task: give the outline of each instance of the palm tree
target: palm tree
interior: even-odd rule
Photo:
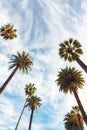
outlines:
[[[25,93],[28,97],[26,99],[22,110],[16,125],[15,130],[17,130],[19,123],[23,114],[24,110],[26,106],[27,100],[33,96],[34,96],[34,94],[36,90],[36,87],[35,89],[34,84],[30,83],[26,85],[25,89]]]
[[[66,130],[84,130],[83,121],[83,119],[80,113],[78,112],[80,111],[78,106],[72,107],[72,110],[69,112],[71,113],[68,113],[65,115],[64,122]]]
[[[30,58],[30,55],[24,51],[23,51],[21,55],[18,51],[17,54],[18,55],[12,55],[13,57],[9,63],[11,63],[10,67],[8,68],[10,69],[14,68],[13,72],[11,74],[5,82],[1,87],[0,90],[0,94],[1,94],[9,82],[17,71],[19,68],[20,72],[21,70],[23,74],[24,73],[28,74],[28,69],[29,67],[31,71],[31,65],[33,64]]]
[[[31,127],[33,116],[35,109],[38,109],[36,108],[40,107],[41,103],[40,104],[41,100],[40,98],[36,96],[33,96],[27,100],[27,103],[26,108],[28,105],[31,110],[30,121],[29,126],[29,130],[31,130]]]
[[[17,31],[18,30],[14,29],[14,25],[13,25],[9,23],[9,24],[6,25],[1,27],[0,30],[0,34],[5,40],[9,40],[7,39],[11,40],[17,37],[16,33]]]
[[[78,127],[76,120],[76,116],[71,113],[67,113],[65,116],[64,121],[64,123],[66,130],[79,130]]]
[[[78,93],[78,88],[82,88],[82,87],[84,83],[84,79],[83,79],[81,71],[76,70],[73,66],[73,68],[69,67],[64,68],[66,69],[61,69],[61,71],[59,72],[57,76],[58,76],[57,81],[56,79],[57,84],[59,87],[59,91],[64,91],[62,92],[66,93],[70,92],[72,94],[73,93],[75,97],[81,112],[84,120],[87,126],[87,116],[83,107],[79,98]]]
[[[78,64],[82,67],[85,72],[87,73],[87,67],[79,58],[80,54],[83,54],[83,51],[82,51],[80,42],[76,40],[73,40],[71,37],[68,42],[67,40],[60,44],[59,53],[60,57],[64,59],[65,61],[68,60],[70,62],[74,61],[75,60],[76,60]]]
[[[35,86],[34,88],[35,84],[30,83],[28,84],[27,84],[25,88],[25,92],[28,97],[29,98],[33,96],[36,90]]]
[[[80,113],[80,110],[78,106],[74,106],[73,108],[72,106],[72,111],[71,111],[75,116],[76,114],[78,126],[79,130],[84,130],[84,124],[83,119]]]

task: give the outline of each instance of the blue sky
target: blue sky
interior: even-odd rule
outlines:
[[[65,95],[59,91],[55,81],[57,77],[57,72],[62,68],[66,67],[66,65],[75,67],[82,71],[86,80],[86,75],[75,61],[74,63],[65,62],[59,57],[58,53],[59,43],[64,41],[66,38],[67,40],[71,37],[80,41],[81,42],[84,53],[80,58],[87,64],[87,57],[86,59],[87,51],[86,45],[87,39],[87,0],[0,0],[0,27],[8,23],[12,23],[17,30],[18,37],[11,41],[4,41],[0,36],[0,61],[1,59],[0,66],[0,84],[1,86],[13,70],[8,70],[9,65],[8,63],[10,59],[12,54],[16,54],[17,50],[18,51],[22,52],[23,50],[30,53],[33,62],[32,71],[29,71],[29,75],[23,75],[18,72],[16,74],[8,85],[4,92],[0,97],[0,130],[14,130],[16,124],[26,97],[24,91],[25,85],[29,83],[34,83],[37,89],[36,94],[41,98],[42,102],[41,106],[34,114],[33,122],[32,126],[32,130],[65,130],[64,125],[63,119],[65,114],[70,111],[72,106],[77,104],[73,95]],[[18,128],[20,130],[24,130],[28,129],[30,112],[27,107],[22,118],[20,124]],[[86,111],[87,105],[87,101],[86,97],[87,93],[86,84],[83,90],[79,90],[79,95]],[[87,130],[87,128],[85,125],[85,130]]]

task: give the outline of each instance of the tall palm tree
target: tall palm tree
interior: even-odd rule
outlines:
[[[79,130],[78,127],[76,119],[76,116],[71,113],[67,113],[65,116],[64,121],[64,123],[66,130]]]
[[[64,68],[66,69],[60,69],[62,70],[58,73],[57,77],[58,77],[56,81],[58,86],[59,86],[59,91],[64,91],[62,92],[66,93],[70,92],[72,94],[73,93],[75,97],[81,112],[84,120],[87,126],[87,116],[81,102],[79,97],[78,94],[78,88],[82,88],[82,87],[84,83],[84,79],[83,79],[81,71],[76,70],[73,66],[73,68],[69,67]]]
[[[83,121],[83,119],[80,113],[78,112],[80,111],[78,106],[72,107],[72,110],[69,112],[71,113],[68,113],[65,115],[64,122],[66,130],[84,130]],[[79,116],[78,117],[78,115],[79,115]]]
[[[31,130],[31,127],[33,116],[35,109],[38,109],[36,108],[40,107],[41,103],[40,104],[41,100],[40,97],[34,96],[33,96],[27,100],[27,103],[26,108],[28,105],[31,110],[30,120],[29,125],[29,130]]]
[[[59,46],[60,46],[59,50],[59,54],[61,58],[62,58],[66,61],[67,60],[70,62],[75,61],[73,60],[77,61],[77,62],[83,69],[87,74],[87,67],[79,58],[80,54],[83,54],[83,51],[82,51],[80,42],[76,40],[73,40],[71,37],[68,42],[67,40],[60,44]]]
[[[17,130],[19,123],[23,114],[24,110],[26,106],[27,100],[33,96],[34,96],[34,94],[36,90],[36,87],[35,89],[34,84],[30,83],[26,85],[25,89],[25,93],[27,96],[27,97],[24,104],[23,108],[20,115],[16,125],[15,130]]]
[[[0,34],[5,40],[9,40],[7,39],[11,40],[17,37],[16,33],[17,31],[18,30],[14,29],[14,25],[13,25],[9,23],[10,24],[6,24],[6,25],[1,27],[0,30]]]
[[[73,115],[76,115],[77,119],[78,126],[79,130],[84,130],[84,125],[83,118],[80,113],[80,110],[78,106],[73,106],[75,107],[72,107],[71,113],[72,111]]]
[[[28,74],[28,69],[29,67],[31,71],[31,65],[33,64],[30,58],[30,55],[24,51],[23,51],[21,55],[18,51],[17,54],[18,55],[12,55],[13,57],[9,63],[11,63],[10,67],[9,65],[9,69],[10,69],[14,68],[13,72],[11,74],[5,82],[1,87],[0,90],[0,94],[1,94],[9,82],[17,71],[19,68],[20,72],[21,70],[23,74],[24,73]]]

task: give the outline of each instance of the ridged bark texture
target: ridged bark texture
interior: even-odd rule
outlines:
[[[5,82],[1,87],[0,90],[0,94],[3,92],[7,85],[10,81],[18,69],[20,67],[17,66],[13,71],[6,81]]]
[[[74,54],[76,53],[70,52],[71,56],[72,54],[73,59],[77,61],[77,62],[86,73],[87,73],[87,66]]]
[[[26,105],[26,100],[23,107],[23,108],[19,117],[18,121],[16,125],[15,130],[17,130],[18,126],[22,116]]]
[[[27,130],[31,130],[32,118],[33,120],[34,109],[32,109],[31,112],[30,121],[29,125],[29,129]]]

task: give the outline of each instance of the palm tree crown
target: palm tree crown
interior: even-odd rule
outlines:
[[[77,106],[71,108],[73,109],[69,112],[71,113],[68,113],[65,115],[64,122],[66,130],[84,130],[84,126],[83,119],[79,111],[80,111],[79,107]]]
[[[18,31],[12,27],[14,27],[14,25],[13,25],[9,23],[9,24],[6,25],[1,27],[0,30],[0,34],[5,40],[9,40],[7,39],[11,40],[17,37],[16,32]]]
[[[61,85],[60,86],[59,90],[65,92],[63,93],[67,93],[69,90],[71,94],[73,91],[72,90],[72,86],[75,87],[76,92],[78,88],[82,88],[83,84],[84,84],[84,80],[82,76],[82,73],[79,71],[74,69],[76,68],[72,67],[74,68],[68,67],[64,68],[66,69],[60,69],[62,70],[58,73],[57,77],[58,75],[58,79],[55,81],[57,81],[57,85]]]
[[[65,115],[64,122],[64,123],[66,130],[78,130],[78,127],[76,122],[75,117],[72,113],[68,113]]]
[[[29,106],[30,109],[33,110],[37,109],[37,107],[40,107],[41,103],[40,104],[41,100],[40,97],[34,96],[30,97],[32,98],[28,98],[27,103],[26,107],[27,106]]]
[[[31,64],[32,66],[33,64],[30,58],[30,55],[24,51],[23,51],[21,55],[18,51],[17,54],[18,55],[12,55],[12,57],[13,57],[9,63],[11,63],[10,67],[9,68],[9,69],[19,66],[17,67],[21,70],[19,71],[23,71],[22,72],[27,74],[28,72],[28,68],[32,69],[31,68]]]
[[[80,111],[80,108],[77,106],[73,106],[75,107],[72,107],[71,113],[72,111],[73,115],[75,115],[77,119],[77,122],[79,130],[84,130],[84,121]]]
[[[73,40],[71,37],[68,42],[67,40],[60,44],[59,53],[60,57],[64,59],[65,60],[69,60],[71,62],[75,60],[72,56],[71,52],[72,53],[73,52],[78,59],[81,53],[82,55],[83,53],[83,51],[82,51],[80,42],[76,40]]]
[[[28,98],[34,95],[34,94],[36,90],[35,86],[34,88],[35,84],[30,83],[26,85],[25,90],[25,94],[28,95]]]

